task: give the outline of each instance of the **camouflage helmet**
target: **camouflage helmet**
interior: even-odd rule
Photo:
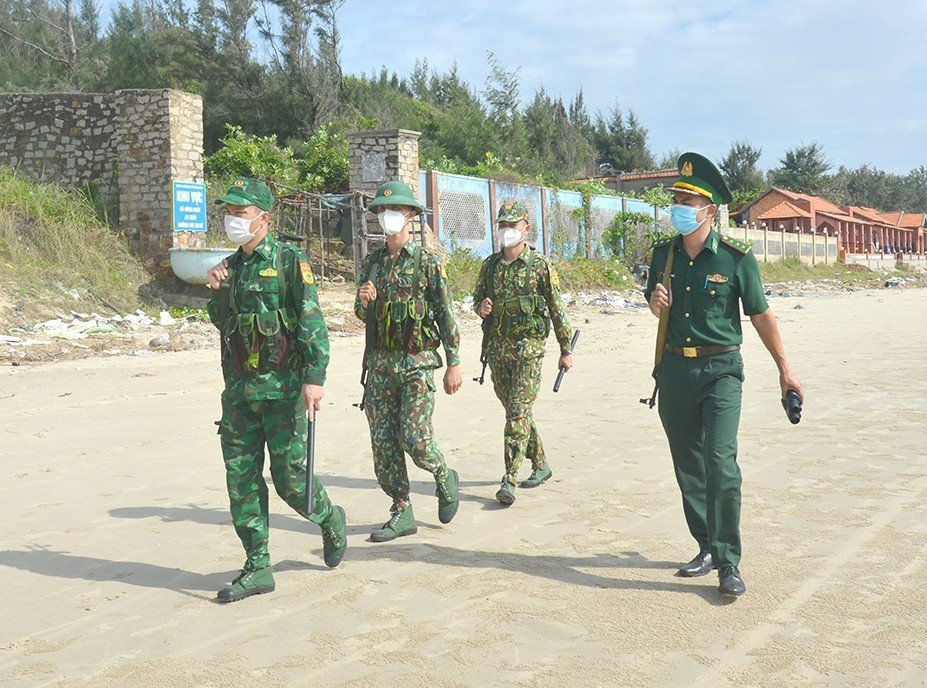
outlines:
[[[506,201],[500,207],[497,216],[497,222],[502,222],[515,223],[522,220],[530,223],[529,218],[528,211],[526,207],[523,203],[511,201]]]

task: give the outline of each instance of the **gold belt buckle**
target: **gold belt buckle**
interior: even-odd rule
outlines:
[[[693,358],[697,357],[697,347],[683,347],[683,353],[684,357],[689,358]]]

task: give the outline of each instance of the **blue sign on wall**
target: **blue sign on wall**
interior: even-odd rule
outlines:
[[[203,183],[175,181],[172,184],[172,232],[205,232],[207,228],[206,205],[206,189]]]

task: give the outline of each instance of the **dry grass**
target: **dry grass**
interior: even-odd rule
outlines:
[[[28,182],[6,169],[0,168],[0,325],[21,324],[46,317],[58,311],[81,310],[102,310],[104,301],[119,309],[132,310],[138,307],[137,288],[149,278],[138,260],[131,254],[123,236],[100,221],[91,203],[79,193],[65,190],[53,184],[37,184]]]

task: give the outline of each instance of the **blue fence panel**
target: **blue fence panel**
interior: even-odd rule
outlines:
[[[521,202],[526,206],[532,227],[532,231],[528,238],[529,243],[533,245],[540,251],[546,254],[549,250],[545,243],[543,232],[538,229],[542,227],[541,189],[537,187],[502,183],[495,183],[497,206],[500,207],[505,201],[514,201]]]
[[[602,238],[605,231],[612,223],[616,215],[623,211],[622,199],[618,197],[606,196],[592,196],[590,200],[590,215],[592,223],[590,230],[591,241],[594,256],[602,256],[605,252]]]
[[[549,242],[548,253],[563,258],[571,258],[577,256],[585,256],[584,223],[581,213],[583,206],[583,198],[580,192],[547,188],[547,217],[549,232],[547,238]]]
[[[443,247],[450,252],[459,249],[468,249],[478,256],[484,257],[492,254],[492,224],[490,218],[488,181],[484,179],[440,173],[436,173],[438,193],[439,239]]]
[[[651,217],[655,217],[655,211],[652,205],[643,201],[632,199],[626,199],[627,209],[628,212],[636,212],[650,215]]]

